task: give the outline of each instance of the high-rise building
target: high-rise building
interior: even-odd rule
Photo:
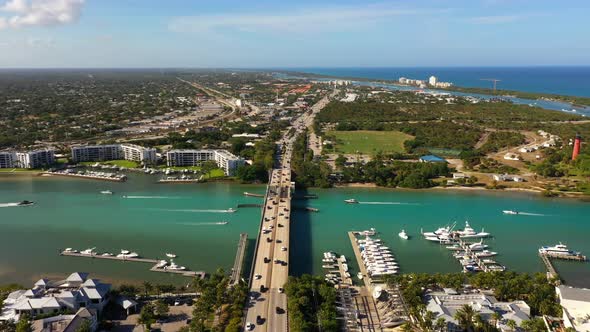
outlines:
[[[429,79],[429,85],[434,86],[438,85],[437,84],[437,77],[433,76],[432,75]]]
[[[0,151],[0,168],[12,168],[16,167],[17,157],[17,156],[16,152],[12,151]]]
[[[236,156],[225,150],[210,150],[204,149],[200,150],[187,149],[183,150],[170,150],[167,154],[167,165],[171,167],[180,166],[197,166],[203,162],[211,160],[215,161],[219,168],[223,169],[225,174],[226,175],[230,176],[235,174],[235,170],[246,162],[241,158]]]
[[[16,152],[17,159],[17,163],[18,167],[25,168],[38,168],[51,165],[55,163],[55,151],[52,149],[42,149],[25,152]]]
[[[71,147],[72,159],[75,162],[98,161],[118,160],[123,159],[149,164],[154,164],[156,161],[156,150],[152,148],[146,148],[132,144],[112,144],[108,145],[91,145],[75,146]]]

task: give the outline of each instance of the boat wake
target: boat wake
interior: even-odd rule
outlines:
[[[180,212],[199,213],[231,213],[235,211],[231,210],[211,209],[151,209],[154,210],[163,211],[176,212]]]
[[[123,196],[123,198],[132,199],[178,199],[181,197],[167,196],[135,196],[125,195],[127,196]]]
[[[360,201],[362,202],[358,202],[358,204],[373,205],[419,205],[418,203],[414,203],[398,202],[364,202]]]
[[[195,223],[191,223],[185,222],[187,223],[176,223],[177,225],[190,226],[210,226],[221,225],[225,225],[225,223],[219,222],[207,222]]]
[[[19,203],[0,203],[0,207],[14,207],[18,206]]]
[[[533,216],[548,216],[544,214],[532,213],[522,212],[518,212],[518,215]]]

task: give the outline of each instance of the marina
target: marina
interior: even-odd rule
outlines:
[[[122,183],[84,180],[75,178],[20,175],[0,175],[0,223],[3,235],[0,245],[2,261],[0,279],[4,283],[38,278],[40,271],[56,274],[69,272],[73,269],[92,273],[105,280],[130,282],[145,280],[168,283],[183,283],[182,278],[175,279],[171,273],[149,273],[139,264],[110,264],[108,260],[65,260],[55,254],[55,248],[78,247],[95,244],[105,249],[133,248],[145,257],[156,258],[173,248],[179,264],[210,272],[222,266],[228,273],[233,266],[236,253],[236,243],[240,233],[257,234],[262,211],[256,208],[244,208],[235,213],[217,212],[250,200],[243,196],[243,192],[262,192],[264,187],[226,183],[205,183],[192,186],[157,185],[151,175],[129,174],[130,180]],[[294,275],[309,273],[323,275],[322,252],[335,251],[350,258],[355,256],[347,235],[348,230],[369,230],[374,226],[380,233],[380,238],[395,248],[396,261],[403,262],[403,272],[430,273],[457,272],[460,266],[445,245],[435,245],[422,239],[419,230],[432,231],[451,220],[469,220],[471,226],[479,232],[483,228],[494,236],[483,241],[500,254],[496,261],[516,272],[546,272],[542,259],[533,258],[543,244],[552,245],[565,238],[569,246],[584,253],[590,252],[586,234],[590,233],[590,225],[584,220],[590,213],[590,204],[573,199],[545,199],[532,194],[482,191],[414,191],[354,188],[312,189],[319,197],[312,204],[323,211],[317,214],[293,209],[291,238],[296,244],[291,247],[290,273]],[[590,265],[567,260],[552,260],[565,284],[590,286]],[[347,205],[343,200],[354,196],[360,201],[417,203],[421,205]],[[539,214],[516,220],[500,211],[517,206],[521,210]],[[16,207],[16,203],[26,199],[36,204],[25,207]],[[409,241],[402,239],[397,234],[404,229],[410,237]],[[100,195],[101,190],[111,190],[115,195]],[[23,232],[27,234],[27,241],[17,240]],[[230,221],[227,225],[213,225],[222,220]],[[429,213],[425,207],[436,210],[436,214]],[[215,248],[215,256],[211,257],[211,248]],[[352,275],[356,283],[358,270]]]
[[[46,171],[41,173],[42,176],[57,176],[74,177],[87,179],[94,180],[98,180],[118,182],[124,182],[127,180],[127,176],[125,174],[121,174],[102,172],[89,171],[81,172],[82,171],[76,172],[70,169],[63,171]]]

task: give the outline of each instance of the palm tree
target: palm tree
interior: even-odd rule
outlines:
[[[458,322],[459,326],[464,330],[466,331],[470,331],[472,329],[473,325],[473,319],[475,315],[475,312],[471,306],[467,304],[464,304],[460,309],[456,311],[454,317]]]
[[[445,331],[447,327],[447,323],[445,319],[443,317],[439,317],[436,321],[434,325],[435,330],[441,332]]]
[[[153,290],[153,285],[148,281],[144,281],[143,283],[144,293],[146,297],[147,297],[149,293],[151,293]]]
[[[431,331],[433,327],[433,320],[434,320],[436,316],[434,312],[428,310],[424,313],[423,318],[423,326],[424,330],[429,331]]]
[[[513,319],[508,319],[506,322],[506,326],[510,328],[513,331],[515,331],[518,325],[517,325],[516,321],[512,320]]]
[[[502,318],[502,315],[498,312],[494,311],[493,315],[492,313],[492,318],[494,321],[494,325],[496,328],[498,324]]]

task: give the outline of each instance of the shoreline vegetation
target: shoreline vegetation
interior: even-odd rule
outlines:
[[[498,89],[494,90],[490,88],[467,87],[459,86],[453,86],[448,88],[435,88],[435,90],[469,93],[493,95],[500,97],[504,96],[508,96],[526,99],[543,100],[563,102],[572,104],[573,107],[590,107],[590,97],[586,97],[558,94],[520,91],[516,90],[510,90]],[[326,75],[295,71],[280,70],[275,72],[291,75],[303,76],[307,78],[325,78],[345,80],[352,80],[362,82],[368,82],[389,84],[393,85],[406,87],[411,85],[400,84],[397,80],[379,79],[374,79],[350,76],[344,76]]]

